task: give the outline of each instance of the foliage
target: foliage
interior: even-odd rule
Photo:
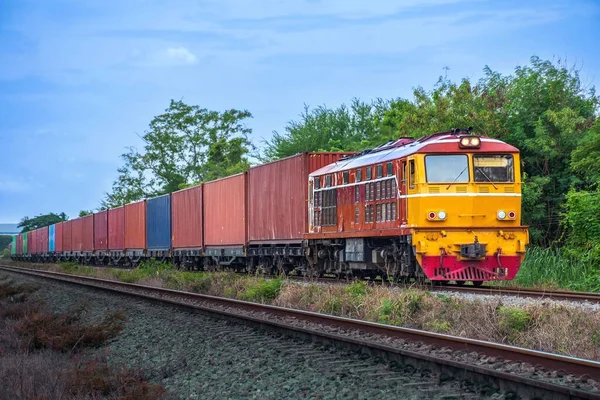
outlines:
[[[373,145],[378,145],[385,141],[395,138],[395,134],[383,124],[384,115],[389,106],[390,102],[379,99],[371,103],[366,103],[354,98],[349,106],[343,105],[336,109],[332,109],[322,106],[312,109],[306,104],[299,121],[290,121],[285,128],[285,133],[273,132],[273,138],[266,142],[266,149],[262,157],[266,160],[274,160],[302,152],[313,151],[357,151]]]
[[[2,252],[2,257],[5,258],[10,258],[10,251],[8,249],[4,249]]]
[[[22,233],[30,231],[55,224],[61,222],[68,220],[68,216],[63,212],[59,214],[51,213],[42,215],[42,214],[32,218],[27,217],[23,217],[18,226],[18,228],[22,228]]]
[[[504,329],[508,331],[513,331],[522,332],[528,329],[529,324],[531,321],[531,315],[525,310],[518,308],[514,308],[501,306],[498,310],[499,322],[499,326]]]
[[[12,241],[12,236],[10,235],[0,235],[0,249],[3,249],[7,248]]]
[[[358,299],[367,294],[368,290],[367,282],[363,281],[357,281],[353,282],[345,288],[346,292],[352,296],[353,298],[357,298]]]
[[[532,247],[527,250],[524,261],[514,281],[508,284],[515,284],[521,286],[530,287],[535,286],[561,288],[582,291],[600,291],[600,273],[596,263],[589,253],[583,252],[577,255],[567,249],[559,249]]]
[[[92,210],[81,210],[79,213],[79,217],[83,217],[85,216],[94,214],[94,211]]]
[[[267,280],[263,279],[254,284],[250,285],[241,295],[240,297],[242,300],[263,302],[269,302],[276,298],[280,291],[282,287],[283,283],[279,277],[275,279]]]
[[[130,202],[171,192],[191,183],[211,180],[243,171],[249,167],[247,156],[253,146],[248,139],[251,130],[245,126],[245,121],[253,116],[249,112],[232,109],[221,112],[204,109],[194,105],[188,105],[181,101],[172,101],[163,114],[156,116],[150,123],[148,131],[142,136],[144,147],[140,152],[131,146],[128,152],[122,155],[125,165],[118,170],[119,176],[113,185],[112,192],[106,195],[101,207],[114,207]]]

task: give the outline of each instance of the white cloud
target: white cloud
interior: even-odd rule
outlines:
[[[169,60],[173,62],[182,64],[187,65],[191,65],[197,63],[197,57],[186,48],[184,47],[177,47],[175,48],[168,48],[166,51],[166,55]]]

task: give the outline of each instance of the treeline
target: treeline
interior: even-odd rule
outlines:
[[[545,247],[560,245],[574,256],[600,259],[600,130],[598,122],[599,99],[592,85],[582,82],[577,69],[560,60],[548,61],[533,57],[528,65],[516,67],[512,75],[503,75],[485,66],[481,80],[464,79],[458,83],[441,77],[431,91],[417,86],[411,99],[379,99],[367,102],[357,99],[336,108],[306,106],[298,119],[289,122],[283,132],[273,132],[273,138],[262,144],[260,152],[250,140],[251,130],[245,125],[252,116],[247,110],[212,111],[173,100],[163,114],[155,117],[142,137],[144,143],[141,149],[130,148],[122,157],[124,162],[110,192],[105,195],[100,208],[114,207],[133,201],[174,191],[187,186],[244,171],[250,166],[250,156],[264,162],[306,151],[335,151],[362,150],[401,137],[417,137],[455,127],[474,127],[475,133],[507,141],[521,150],[523,166],[523,223],[531,226],[530,232],[532,244]]]

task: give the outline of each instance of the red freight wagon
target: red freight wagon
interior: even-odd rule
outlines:
[[[38,252],[37,248],[38,246],[38,238],[37,240],[38,233],[38,229],[31,231],[31,237],[28,237],[28,241],[29,253],[32,254],[37,254]]]
[[[97,251],[108,251],[108,211],[102,211],[97,213],[93,215],[94,233],[94,249]]]
[[[124,207],[120,207],[108,210],[108,249],[115,251],[123,251],[125,247],[125,211]]]
[[[68,220],[68,221],[63,222],[62,227],[63,232],[62,239],[63,237],[62,248],[63,252],[71,252],[73,251],[72,242],[72,220]]]
[[[146,246],[146,200],[125,205],[125,249],[129,252],[142,252]]]
[[[234,246],[243,248],[247,242],[247,172],[203,184],[204,186],[204,241],[206,247],[223,247]]]
[[[72,252],[83,252],[83,218],[78,218],[71,221],[71,234]]]
[[[308,174],[322,167],[335,162],[344,157],[356,153],[302,153],[287,158],[250,168],[249,172],[248,213],[249,220],[248,239],[251,244],[301,243],[303,235],[308,230]]]
[[[203,185],[200,185],[172,193],[171,201],[172,213],[172,247],[176,250],[188,250],[201,249],[203,246]]]
[[[39,229],[38,238],[38,245],[37,247],[38,253],[43,254],[48,253],[49,241],[49,229],[48,227],[44,227]]]
[[[55,225],[55,252],[57,253],[61,253],[64,251],[63,240],[63,232],[64,222],[60,222]]]
[[[81,218],[82,222],[82,251],[87,252],[94,252],[94,215],[88,215]]]

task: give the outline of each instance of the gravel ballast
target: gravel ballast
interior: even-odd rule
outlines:
[[[504,394],[451,380],[444,380],[421,371],[380,363],[373,358],[299,341],[171,306],[39,278],[28,277],[2,271],[16,281],[34,280],[43,283],[37,293],[57,312],[70,311],[84,303],[86,307],[85,318],[95,322],[108,311],[123,311],[127,317],[124,331],[108,344],[110,362],[144,370],[152,382],[163,384],[172,395],[181,398],[251,398],[270,399],[293,398],[361,398],[446,399],[505,398]]]

